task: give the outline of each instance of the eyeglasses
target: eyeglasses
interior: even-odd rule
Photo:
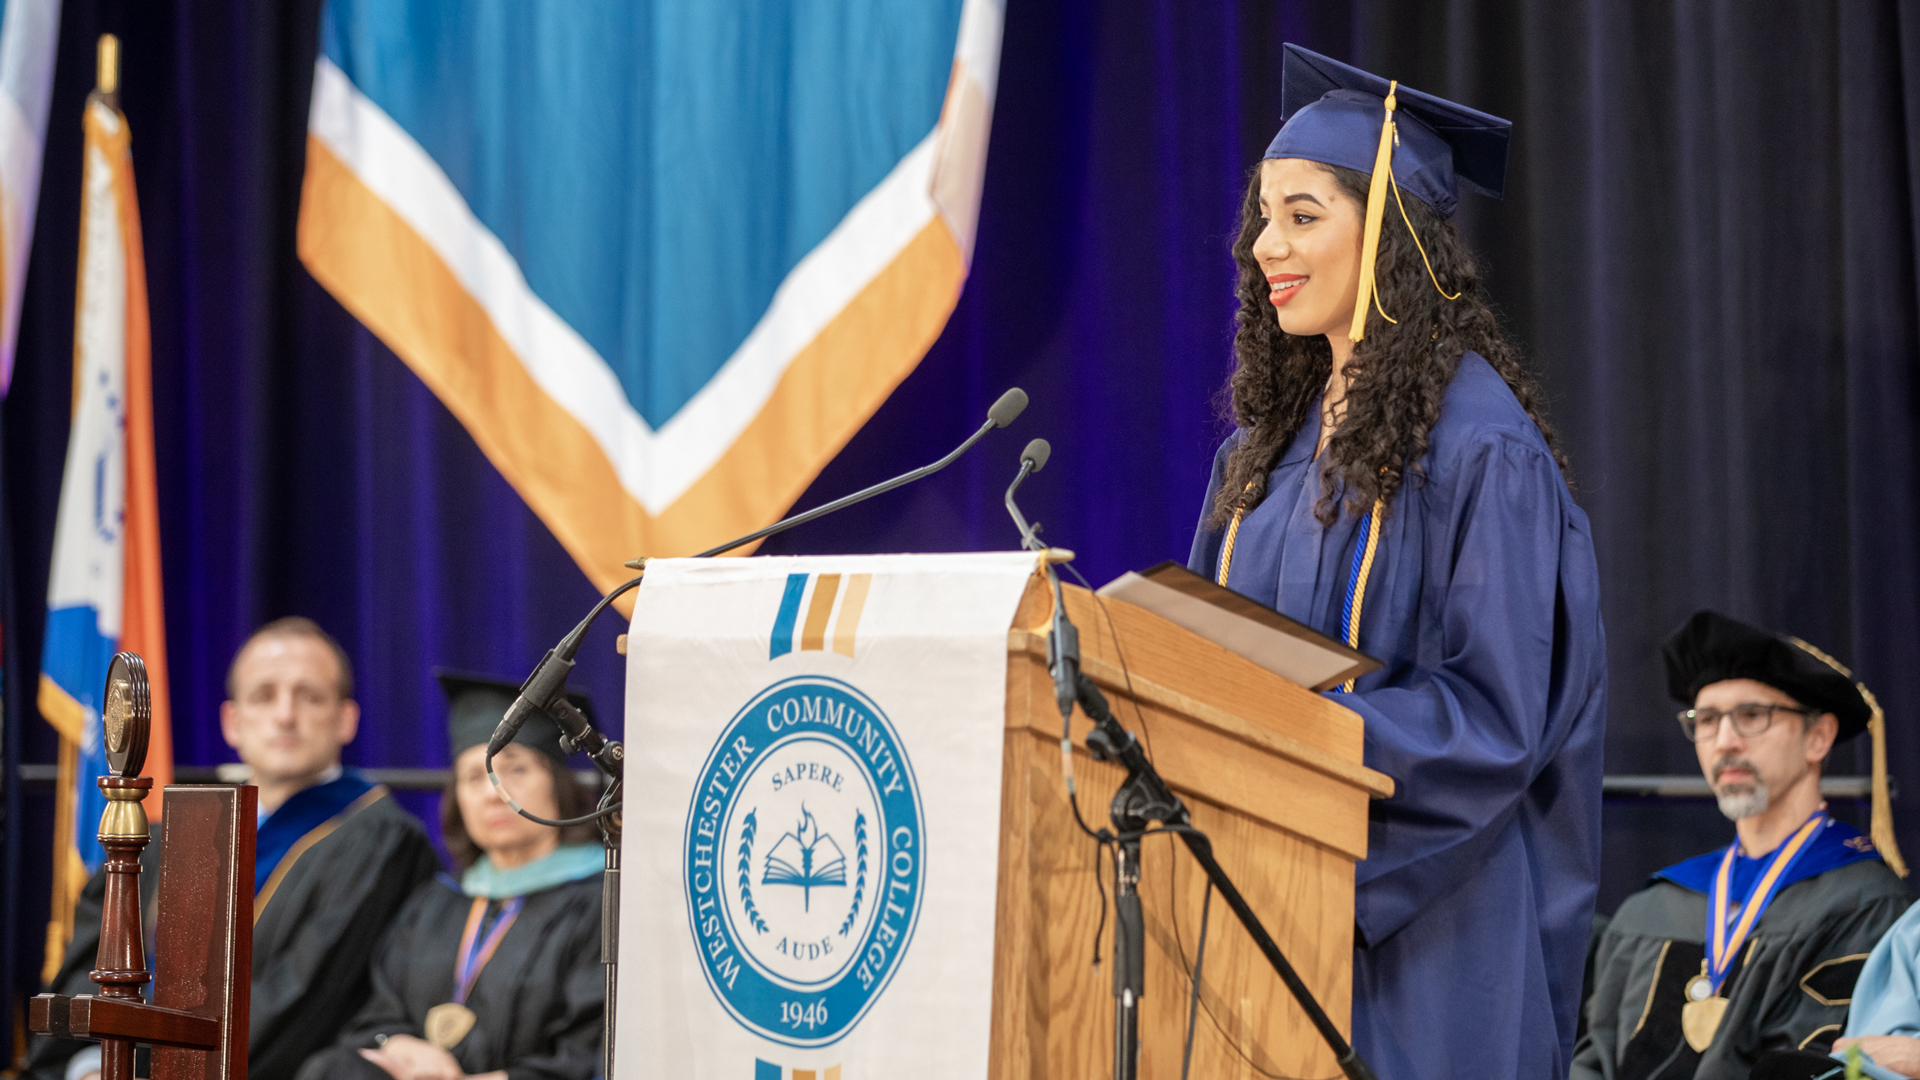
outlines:
[[[1712,708],[1690,709],[1679,712],[1678,719],[1683,730],[1692,741],[1710,741],[1717,737],[1722,718],[1730,719],[1734,729],[1740,736],[1749,738],[1758,736],[1770,727],[1775,712],[1782,711],[1809,717],[1818,715],[1820,711],[1785,705],[1749,702],[1740,704],[1726,710]]]

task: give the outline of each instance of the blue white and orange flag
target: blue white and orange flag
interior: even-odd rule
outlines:
[[[0,0],[0,397],[10,385],[26,269],[32,241],[59,28],[60,0]]]
[[[954,309],[971,257],[998,66],[1002,0],[713,0],[607,0],[506,5],[447,0],[329,0],[322,20],[298,238],[309,272],[422,377],[596,584],[623,580],[622,561],[635,556],[687,554],[778,518],[919,361]]]
[[[85,106],[79,267],[76,300],[73,410],[51,564],[38,706],[60,737],[51,919],[48,932],[46,976],[53,977],[72,931],[73,901],[104,855],[95,835],[105,800],[93,782],[107,771],[99,711],[108,663],[117,650],[141,653],[152,684],[153,726],[145,773],[156,780],[146,808],[158,820],[160,790],[172,779],[172,761],[153,440],[148,315],[141,238],[126,119],[117,108],[117,44],[109,37],[102,40],[100,84]]]

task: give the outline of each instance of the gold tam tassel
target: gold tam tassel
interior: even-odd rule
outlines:
[[[1874,695],[1862,683],[1856,683],[1857,689],[1869,705],[1871,714],[1868,726],[1872,749],[1870,837],[1888,866],[1904,879],[1908,874],[1908,869],[1898,849],[1891,816],[1884,714]]]
[[[1349,340],[1356,343],[1363,341],[1367,313],[1370,301],[1377,306],[1375,295],[1375,269],[1388,186],[1391,179],[1392,148],[1397,135],[1393,118],[1396,107],[1397,80],[1392,82],[1385,98],[1385,115],[1378,145],[1365,214],[1358,289]]]
[[[1857,681],[1853,684],[1871,710],[1868,728],[1872,746],[1870,838],[1887,865],[1903,878],[1908,877],[1908,869],[1899,851],[1892,823],[1886,749],[1885,717],[1876,697],[1863,683]],[[1830,655],[1799,638],[1790,636],[1788,640],[1847,678],[1852,679],[1852,671]]]

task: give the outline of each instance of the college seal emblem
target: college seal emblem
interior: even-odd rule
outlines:
[[[885,989],[908,947],[921,905],[925,858],[919,792],[910,763],[890,722],[871,700],[845,681],[805,674],[780,681],[760,692],[730,720],[699,772],[685,829],[685,889],[690,925],[705,976],[716,997],[739,1022],[764,1037],[795,1047],[828,1046],[849,1032]]]

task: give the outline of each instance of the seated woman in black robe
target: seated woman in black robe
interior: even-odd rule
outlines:
[[[485,772],[485,743],[517,691],[511,684],[443,674],[440,681],[450,700],[454,776],[442,798],[444,842],[463,875],[458,882],[444,874],[420,886],[403,908],[374,956],[370,998],[333,1047],[309,1058],[296,1079],[411,1080],[588,1080],[600,1073],[604,988],[599,946],[604,851],[591,824],[558,831],[518,817],[495,793]],[[567,769],[553,721],[536,715],[493,761],[503,784],[529,812],[548,818],[575,818],[593,811],[593,797]]]

